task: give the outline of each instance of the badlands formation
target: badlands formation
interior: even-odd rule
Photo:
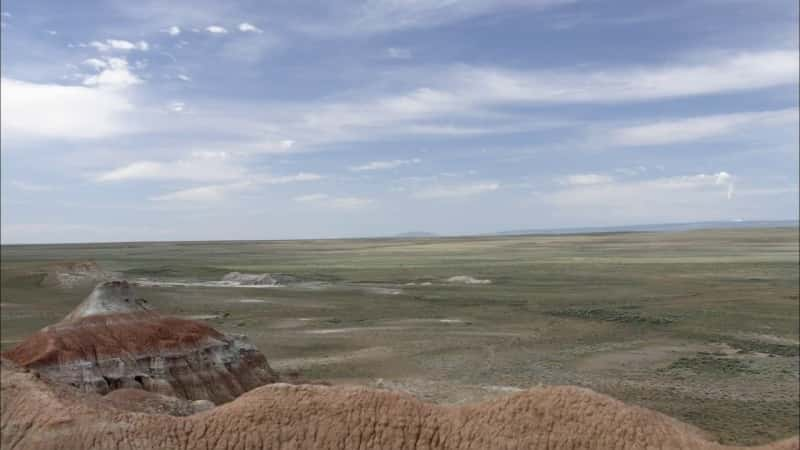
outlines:
[[[152,310],[145,301],[136,297],[130,285],[123,281],[112,281],[99,284],[90,296],[61,321],[39,331],[2,356],[25,368],[34,370],[48,380],[77,388],[82,391],[103,394],[122,388],[140,389],[187,400],[207,400],[217,404],[232,400],[248,390],[278,380],[264,357],[244,336],[223,334],[204,323],[162,315]]]
[[[436,449],[731,449],[707,440],[701,431],[654,411],[625,404],[581,387],[553,387],[532,389],[492,401],[466,406],[443,406],[424,403],[407,394],[355,387],[297,386],[279,383],[263,355],[242,337],[225,335],[202,323],[164,316],[150,309],[144,301],[136,298],[127,282],[104,282],[65,319],[40,331],[2,356],[1,445],[3,449]],[[797,437],[757,448],[779,450],[800,449]]]

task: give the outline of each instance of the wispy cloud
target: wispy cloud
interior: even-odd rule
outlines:
[[[386,49],[385,53],[388,58],[393,59],[409,59],[412,57],[412,53],[410,49],[404,48],[391,47]]]
[[[264,31],[254,25],[246,22],[242,22],[238,26],[239,31],[247,33],[247,32],[260,34]]]
[[[22,191],[35,192],[45,192],[54,190],[54,187],[49,185],[34,183],[18,180],[12,180],[10,183],[12,187]]]
[[[416,158],[411,159],[382,161],[374,161],[362,165],[354,166],[349,169],[352,171],[373,171],[393,169],[398,167],[420,163],[422,159]]]
[[[612,132],[611,139],[612,144],[623,146],[648,146],[695,141],[729,134],[741,128],[747,128],[791,124],[798,124],[798,108],[771,111],[739,113],[694,117],[674,120],[668,120],[616,129]]]
[[[303,172],[293,175],[286,176],[268,177],[262,177],[258,178],[259,181],[268,184],[282,184],[295,182],[312,181],[320,180],[324,176],[314,173],[310,173]]]
[[[573,2],[575,0],[497,0],[493,1],[473,0],[433,0],[402,2],[391,0],[369,0],[365,2],[359,1],[345,1],[339,8],[340,14],[331,22],[306,24],[301,27],[307,31],[323,34],[366,34],[387,32],[396,30],[433,27],[456,22],[502,10],[517,8],[531,10],[546,8]]]
[[[482,182],[478,183],[442,186],[436,186],[420,190],[415,193],[414,197],[421,199],[438,199],[449,198],[468,197],[486,193],[498,190],[500,187],[499,183],[491,182]]]
[[[181,180],[204,181],[216,181],[242,179],[247,175],[246,170],[225,151],[197,151],[189,153],[188,157],[179,160],[167,162],[151,161],[146,160],[133,162],[124,166],[96,175],[95,180],[99,182],[116,182],[142,180]]]
[[[366,140],[423,133],[432,135],[451,136],[529,131],[577,124],[545,117],[532,119],[530,114],[518,114],[510,108],[518,105],[581,104],[620,104],[658,101],[667,99],[737,92],[798,84],[798,61],[794,51],[767,51],[731,54],[690,62],[675,62],[666,65],[605,68],[514,71],[496,67],[452,66],[447,68],[412,72],[403,78],[402,85],[417,80],[424,86],[403,91],[395,89],[385,93],[327,101],[282,106],[281,115],[270,119],[280,132],[297,136],[307,136],[305,144]]]
[[[215,202],[223,199],[226,193],[239,189],[240,185],[232,184],[230,185],[219,185],[203,186],[184,189],[152,197],[152,200],[160,202],[200,203]]]
[[[205,28],[206,31],[213,34],[224,34],[229,33],[227,29],[221,26],[216,25],[212,25]]]
[[[601,174],[572,174],[564,177],[558,180],[560,184],[571,186],[582,186],[609,183],[613,181],[613,177]]]
[[[185,107],[186,106],[184,102],[180,101],[173,101],[168,105],[168,109],[173,112],[179,113],[184,111]]]
[[[166,32],[172,36],[176,36],[180,35],[182,31],[180,27],[174,25],[169,27],[166,31]]]
[[[91,41],[88,45],[95,48],[101,52],[107,52],[116,50],[121,51],[129,51],[134,50],[145,51],[149,50],[149,44],[145,41],[131,42],[126,40],[114,39],[107,39],[104,41]]]
[[[309,204],[319,207],[341,210],[351,210],[363,208],[373,203],[371,199],[359,197],[337,197],[322,193],[316,193],[314,194],[303,195],[294,198],[295,201],[300,203]]]
[[[700,61],[678,63],[652,67],[632,67],[591,70],[513,71],[495,68],[461,67],[450,71],[446,77],[450,86],[454,86],[454,90],[474,102],[537,103],[619,103],[647,101],[758,89],[775,86],[797,84],[799,62],[795,51],[789,50],[743,52]],[[445,90],[438,95],[447,95]]]
[[[229,198],[235,194],[247,191],[252,191],[270,185],[275,185],[299,182],[306,182],[319,180],[323,176],[316,174],[302,172],[295,175],[275,176],[249,175],[240,180],[223,183],[199,186],[174,191],[152,197],[151,200],[160,202],[187,203],[193,204],[214,202]],[[229,177],[220,177],[219,180],[233,179]]]
[[[241,36],[235,39],[227,40],[222,49],[221,54],[226,57],[234,60],[253,64],[261,61],[269,54],[283,44],[282,40],[277,37],[273,34],[267,34],[260,30],[256,31],[247,29],[249,30],[242,32],[247,36]]]
[[[245,170],[238,163],[234,162],[229,153],[222,151],[196,151],[189,154],[187,158],[169,162],[147,161],[137,161],[115,169],[101,173],[94,178],[99,182],[114,182],[144,180],[179,180],[212,181],[240,179],[246,175]]]
[[[617,180],[604,183],[582,184],[572,185],[541,196],[546,202],[557,207],[564,212],[584,215],[605,211],[608,217],[618,216],[630,219],[643,220],[666,217],[679,211],[685,215],[693,210],[702,211],[701,205],[711,205],[734,198],[734,176],[724,171],[711,174],[700,174],[657,178],[641,180]],[[691,220],[702,220],[702,214],[698,214],[698,218]]]

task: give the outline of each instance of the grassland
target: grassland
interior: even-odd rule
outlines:
[[[798,362],[799,317],[798,230],[789,228],[587,235],[447,238],[3,246],[2,251],[2,346],[4,350],[37,329],[61,318],[89,292],[87,287],[41,286],[42,274],[59,262],[91,260],[127,279],[162,283],[138,288],[139,294],[166,313],[203,318],[224,331],[248,334],[279,371],[291,376],[402,389],[436,402],[468,402],[539,384],[578,384],[670,414],[702,428],[726,443],[759,443],[795,434],[799,417]],[[299,283],[273,288],[209,287],[192,282],[216,281],[230,272],[291,274]],[[445,281],[460,274],[492,282],[484,284],[458,284]]]

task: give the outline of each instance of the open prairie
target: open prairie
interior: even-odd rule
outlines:
[[[698,426],[727,443],[758,444],[795,434],[800,408],[798,384],[799,323],[798,232],[797,228],[687,231],[671,233],[617,233],[584,235],[281,241],[138,243],[14,246],[2,246],[2,350],[6,350],[31,333],[62,318],[92,289],[79,278],[92,271],[138,283],[137,294],[165,313],[205,320],[227,332],[247,334],[283,377],[382,387],[410,392],[424,399],[444,403],[471,402],[539,384],[571,384],[589,387],[625,401],[653,408]],[[89,260],[98,264],[76,269],[73,264]],[[270,284],[248,274],[270,274]]]

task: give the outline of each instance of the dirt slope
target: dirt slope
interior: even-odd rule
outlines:
[[[405,449],[412,450],[435,449],[549,449],[719,449],[728,448],[706,441],[693,428],[653,411],[627,405],[589,390],[575,387],[555,387],[531,390],[486,403],[457,407],[442,407],[421,402],[408,395],[371,389],[273,384],[255,389],[224,405],[186,417],[126,412],[95,394],[82,395],[72,388],[53,384],[4,362],[0,375],[3,401],[0,413],[3,449],[170,449]],[[795,438],[760,449],[797,450],[800,446]]]

